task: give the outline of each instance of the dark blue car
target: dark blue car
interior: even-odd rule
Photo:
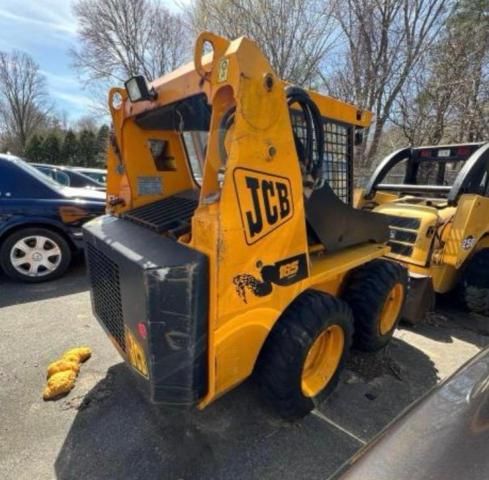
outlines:
[[[56,182],[16,156],[1,154],[0,159],[0,264],[4,272],[12,278],[29,282],[39,282],[53,279],[63,274],[69,266],[73,254],[83,247],[81,228],[82,224],[91,219],[104,213],[105,207],[105,194],[94,190],[66,187]]]

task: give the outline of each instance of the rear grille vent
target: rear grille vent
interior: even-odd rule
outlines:
[[[416,218],[406,217],[393,216],[389,216],[389,224],[393,227],[395,227],[407,229],[416,230],[420,227],[420,219]]]
[[[198,205],[198,200],[190,198],[173,196],[131,210],[123,214],[123,218],[143,226],[158,233],[166,232],[178,236],[187,232],[190,228],[190,222],[195,210]]]
[[[418,233],[417,230],[419,229],[421,222],[419,218],[393,216],[389,216],[389,240],[388,244],[391,248],[391,253],[399,255],[409,257],[413,254],[413,247],[416,241]]]
[[[408,245],[403,244],[390,241],[388,244],[391,248],[392,253],[404,256],[411,256],[413,252],[413,247]]]
[[[417,233],[413,231],[403,230],[399,230],[394,228],[390,228],[390,230],[389,237],[391,241],[397,241],[409,243],[414,244],[416,240],[417,236]]]
[[[88,269],[92,290],[94,309],[97,316],[124,352],[126,349],[125,336],[119,278],[119,270],[117,265],[104,254],[87,242],[87,249]]]

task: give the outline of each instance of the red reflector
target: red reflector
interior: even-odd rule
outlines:
[[[138,332],[141,338],[146,339],[147,337],[147,329],[145,323],[141,322],[140,322],[137,324]]]
[[[423,157],[430,157],[431,155],[431,151],[429,149],[425,149],[420,151],[420,156]]]
[[[457,150],[457,155],[462,157],[466,157],[470,155],[470,148],[466,147],[459,147]]]

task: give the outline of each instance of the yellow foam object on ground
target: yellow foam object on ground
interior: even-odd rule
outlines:
[[[71,370],[78,374],[80,367],[79,362],[67,360],[63,358],[52,363],[48,366],[47,373],[47,378],[50,378],[54,374],[59,372]]]
[[[66,394],[74,387],[75,381],[80,369],[80,364],[90,358],[91,354],[90,348],[86,347],[78,347],[65,351],[59,360],[49,364],[47,374],[47,385],[43,392],[43,400],[55,399]]]
[[[77,358],[79,363],[82,363],[86,361],[91,355],[91,351],[89,347],[78,347],[66,351],[62,356],[63,359],[67,359],[72,360],[73,358]]]
[[[67,370],[55,373],[49,378],[46,386],[43,392],[43,399],[48,400],[53,399],[62,395],[66,394],[74,387],[75,381],[77,374],[72,370]]]
[[[61,360],[69,362],[76,363],[78,366],[81,363],[78,355],[74,354],[71,354],[67,355],[63,355],[61,358]]]

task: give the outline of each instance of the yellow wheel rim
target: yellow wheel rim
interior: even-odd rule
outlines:
[[[342,328],[337,325],[332,325],[319,335],[310,347],[303,366],[301,384],[302,393],[308,397],[313,397],[326,387],[333,376],[337,368],[343,353],[344,345],[344,333]]]
[[[404,296],[404,286],[398,282],[389,292],[382,309],[379,320],[379,331],[381,335],[384,335],[392,329],[399,315]]]

